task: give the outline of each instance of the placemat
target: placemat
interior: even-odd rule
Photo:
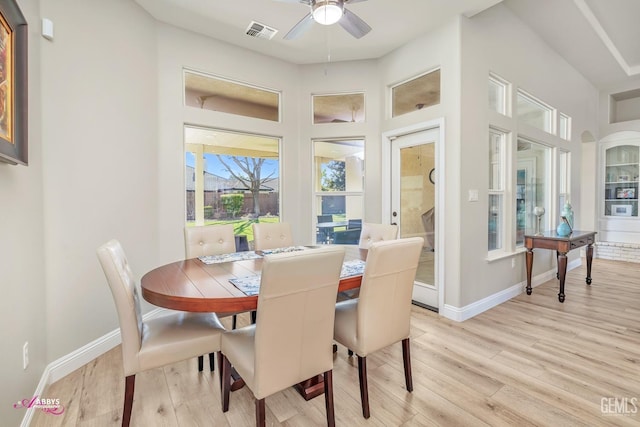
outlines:
[[[246,276],[246,277],[230,279],[229,281],[240,290],[249,296],[258,295],[260,287],[261,275],[257,273],[256,275]],[[351,260],[343,263],[340,277],[342,278],[364,274],[365,261],[359,260]]]
[[[247,251],[245,252],[239,252],[226,254],[203,256],[198,258],[204,263],[207,264],[212,264],[229,262],[247,260],[261,258],[263,257],[252,251]]]

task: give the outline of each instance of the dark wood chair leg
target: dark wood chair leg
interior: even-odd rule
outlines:
[[[353,356],[353,351],[349,349],[348,350],[348,355],[349,357]]]
[[[229,408],[230,387],[231,383],[231,365],[228,359],[223,354],[222,359],[223,359],[222,370],[222,411],[227,412]]]
[[[135,383],[135,374],[127,376],[125,380],[125,390],[122,420],[122,427],[129,427],[130,423],[134,393]]]
[[[215,368],[215,353],[209,353],[209,361],[210,371],[213,372],[214,372]],[[220,370],[220,367],[219,368]]]
[[[366,357],[358,356],[359,381],[360,385],[360,390],[362,406],[363,414],[364,418],[368,419],[370,416],[370,411],[368,397],[367,370],[366,372]]]
[[[222,394],[223,388],[223,356],[221,351],[217,352],[218,365],[219,373],[219,381],[221,394]]]
[[[264,398],[262,399],[256,399],[255,401],[256,419],[256,426],[259,427],[265,427],[265,402]]]
[[[405,377],[406,387],[409,392],[413,392],[412,376],[411,369],[410,346],[410,340],[411,339],[407,338],[402,341],[403,358]]]
[[[235,330],[237,326],[237,315],[234,314],[232,317],[232,329]]]
[[[255,324],[256,322],[257,315],[257,311],[251,311],[250,315],[251,319],[251,324]]]
[[[198,371],[201,372],[203,371],[204,357],[205,356],[199,356],[198,359]]]
[[[332,370],[324,372],[324,383],[325,405],[326,409],[327,423],[328,427],[335,427],[335,416],[333,394]]]

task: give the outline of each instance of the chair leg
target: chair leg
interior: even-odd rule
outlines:
[[[370,412],[368,396],[367,372],[366,369],[366,357],[358,356],[359,381],[360,385],[360,390],[362,406],[363,414],[364,418],[368,419],[370,416]]]
[[[223,388],[223,357],[222,352],[218,351],[217,354],[219,373],[219,381],[221,394],[222,394]]]
[[[223,361],[222,370],[222,411],[227,412],[229,408],[229,404],[231,376],[231,364],[224,354],[222,357]]]
[[[256,422],[256,427],[265,427],[265,402],[264,398],[262,399],[257,399],[255,400]]]
[[[215,368],[215,353],[209,353],[209,361],[210,371],[213,372],[214,372]],[[220,367],[219,368],[220,370]]]
[[[332,370],[324,372],[324,385],[325,403],[326,409],[327,423],[328,427],[335,427],[335,415],[334,408],[333,391],[332,374]]]
[[[133,399],[134,395],[135,381],[135,374],[127,376],[125,380],[125,386],[124,405],[122,419],[122,427],[129,427],[132,409]]]
[[[405,376],[406,387],[409,392],[413,392],[412,376],[411,369],[410,346],[410,340],[411,339],[407,338],[402,340],[403,359]]]
[[[251,319],[251,324],[255,324],[256,322],[257,315],[257,311],[253,310],[255,311],[251,311],[250,315]]]
[[[349,357],[353,356],[353,351],[349,349],[348,350],[348,355]]]
[[[237,315],[234,314],[232,317],[232,329],[235,330],[237,326]]]
[[[198,359],[198,371],[200,372],[204,371],[203,370],[204,359],[203,356],[199,356]]]

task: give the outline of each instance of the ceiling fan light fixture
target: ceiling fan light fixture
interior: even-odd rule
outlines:
[[[316,0],[312,6],[312,15],[314,20],[318,23],[324,25],[330,25],[334,24],[340,20],[343,14],[343,0]]]

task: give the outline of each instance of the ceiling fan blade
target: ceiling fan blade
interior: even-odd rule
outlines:
[[[371,31],[371,27],[364,21],[355,14],[344,8],[344,15],[338,22],[342,27],[354,37],[358,39],[362,37]]]
[[[291,40],[296,38],[309,29],[309,28],[314,22],[313,18],[311,13],[309,13],[290,30],[284,37],[285,40]]]

